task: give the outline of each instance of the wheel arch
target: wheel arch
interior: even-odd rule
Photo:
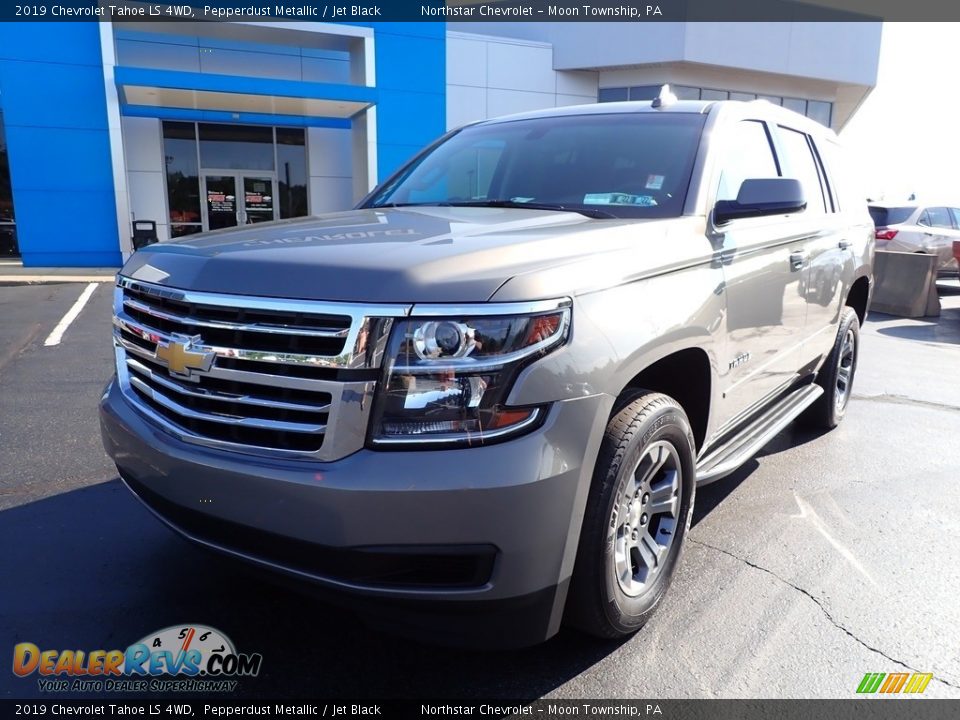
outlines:
[[[866,319],[869,307],[871,292],[871,283],[869,277],[862,275],[854,281],[849,290],[844,301],[844,305],[853,308],[857,315],[861,326]]]
[[[636,372],[621,390],[614,408],[614,414],[622,405],[621,400],[626,398],[633,390],[642,389],[663,393],[673,398],[684,410],[691,423],[697,450],[702,449],[707,437],[714,389],[713,372],[710,357],[704,349],[698,346],[692,346],[672,351]]]

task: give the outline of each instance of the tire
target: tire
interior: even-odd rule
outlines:
[[[629,397],[608,423],[597,461],[585,512],[567,607],[567,622],[588,633],[606,639],[626,637],[640,629],[654,613],[670,585],[691,518],[695,491],[695,445],[688,417],[676,401],[665,395],[640,390]],[[657,509],[663,512],[644,512]]]
[[[827,430],[833,429],[842,421],[851,396],[859,352],[859,340],[860,324],[856,313],[851,307],[844,307],[842,311],[837,335],[834,344],[817,377],[816,381],[825,391],[816,402],[808,408],[800,418],[803,424],[812,428]]]

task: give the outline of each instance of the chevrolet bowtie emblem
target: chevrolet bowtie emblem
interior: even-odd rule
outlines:
[[[173,335],[168,342],[158,341],[155,353],[156,359],[165,363],[171,374],[185,379],[194,380],[199,379],[191,375],[191,371],[207,372],[211,369],[215,356],[214,352],[190,349],[194,343],[199,344],[201,339],[199,335],[193,337],[178,335]]]

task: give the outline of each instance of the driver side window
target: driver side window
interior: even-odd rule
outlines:
[[[719,183],[716,200],[736,200],[742,182],[746,179],[762,179],[779,177],[780,173],[769,135],[763,122],[752,120],[746,120],[738,123],[729,139]]]

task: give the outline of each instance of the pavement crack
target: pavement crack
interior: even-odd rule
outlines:
[[[39,323],[32,323],[25,335],[19,341],[15,341],[4,353],[0,354],[0,371],[22,354],[41,333],[43,326]]]
[[[948,403],[916,399],[901,395],[885,393],[872,395],[855,394],[851,397],[859,401],[878,402],[883,402],[929,408],[939,410],[960,411],[960,406]]]
[[[921,672],[906,663],[867,643],[837,620],[821,600],[805,589],[793,583],[771,570],[725,549],[700,540],[688,537],[687,541],[728,556],[741,563],[771,576],[781,583],[793,589],[813,602],[832,625],[866,649],[913,673]],[[960,685],[940,677],[934,676],[933,680],[960,691]]]

